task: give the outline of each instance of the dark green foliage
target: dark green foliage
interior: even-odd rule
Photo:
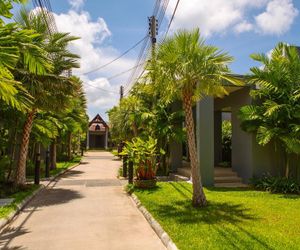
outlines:
[[[230,121],[229,121],[226,120],[222,122],[222,165],[225,166],[230,166],[231,162],[231,153],[232,135],[232,126]]]
[[[256,188],[260,190],[264,190],[273,193],[281,193],[286,194],[290,193],[291,194],[300,194],[300,185],[297,181],[290,178],[280,177],[264,176],[264,177],[251,180],[252,185]]]

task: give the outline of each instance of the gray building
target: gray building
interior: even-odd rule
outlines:
[[[207,97],[196,104],[195,112],[196,136],[199,164],[204,186],[213,186],[221,179],[227,183],[240,181],[244,183],[248,183],[250,178],[259,177],[267,173],[275,176],[284,174],[284,154],[283,150],[271,143],[263,147],[257,144],[254,134],[247,133],[241,129],[238,114],[240,108],[245,105],[251,104],[253,101],[249,94],[250,90],[249,86],[242,87],[234,86],[226,86],[229,95],[222,98],[217,98]],[[222,159],[222,119],[231,120],[232,128],[231,157],[231,168],[225,171],[218,167]],[[170,160],[171,168],[173,172],[184,173],[187,177],[189,174],[189,166],[186,162],[182,161],[182,143],[173,142],[170,146],[171,155]],[[295,170],[299,160],[295,158],[291,163],[293,169]]]

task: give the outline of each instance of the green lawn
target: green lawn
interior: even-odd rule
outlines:
[[[79,156],[75,157],[72,161],[62,162],[58,162],[57,165],[56,169],[51,170],[50,172],[50,176],[54,176],[59,173],[63,171],[80,162],[81,158],[82,157]]]
[[[0,208],[0,219],[5,218],[7,218],[11,212],[15,211],[17,209],[17,205],[21,203],[24,199],[32,194],[39,186],[37,185],[27,185],[21,189],[12,191],[11,190],[8,192],[12,193],[5,198],[13,198],[14,200],[11,204],[1,207]]]
[[[188,183],[180,182],[175,183],[172,182],[168,183],[159,183],[158,188],[147,191],[137,189],[134,191],[142,203],[170,236],[179,249],[191,249],[195,250],[202,249],[300,249],[300,196],[290,195],[271,194],[264,192],[241,189],[211,188],[205,190],[209,203],[208,207],[196,209],[191,206],[192,185]]]

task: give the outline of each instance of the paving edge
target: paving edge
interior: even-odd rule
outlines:
[[[0,231],[16,217],[31,200],[39,193],[44,189],[47,187],[59,177],[72,169],[80,165],[82,163],[80,162],[68,168],[52,177],[51,177],[47,180],[49,181],[46,185],[42,185],[29,196],[27,197],[18,204],[16,205],[17,207],[15,211],[11,212],[7,218],[0,219]]]
[[[153,217],[148,211],[141,203],[137,196],[133,193],[129,195],[133,201],[136,205],[140,212],[141,212],[152,228],[161,240],[162,242],[168,250],[178,250],[177,246],[175,244],[171,239],[167,233],[165,232],[161,226]]]

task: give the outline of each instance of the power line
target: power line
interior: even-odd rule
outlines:
[[[177,0],[177,2],[171,18],[166,32],[164,40],[165,40],[166,37],[168,33],[174,18],[179,4],[180,2],[180,0]]]
[[[144,37],[139,41],[131,47],[124,52],[119,56],[111,61],[96,68],[87,72],[83,73],[82,74],[82,75],[86,75],[92,73],[101,69],[111,64],[119,59],[125,55],[140,44],[141,43],[148,37],[146,36]]]
[[[105,79],[100,80],[100,82],[108,80],[108,81],[112,79],[116,78],[124,74],[129,72],[139,66],[141,65],[137,65],[124,71],[114,75],[110,77],[108,77]],[[93,85],[86,82],[84,83],[91,86],[92,86],[92,87],[100,89],[107,92],[116,93],[118,94],[118,92],[113,91],[104,89]]]
[[[164,0],[163,2],[163,4],[161,0],[157,0],[154,7],[153,15],[156,19],[156,16],[158,16],[158,22],[157,24],[159,29],[165,14],[168,4],[169,4],[169,0]],[[145,61],[150,49],[150,45],[149,40],[148,38],[147,40],[144,44],[137,59],[137,63],[138,65],[141,61]],[[125,85],[125,89],[130,88],[131,88],[132,83],[138,79],[140,78],[135,76],[140,73],[137,72],[140,72],[140,68],[137,68],[137,69],[133,71]]]
[[[155,16],[158,16],[158,28],[160,27],[164,18],[169,2],[169,0],[165,0],[162,2],[161,0],[157,0],[154,9],[153,14],[155,14]],[[128,80],[125,86],[126,94],[126,95],[130,92],[130,88],[132,87],[133,82],[134,82],[138,81],[145,71],[145,69],[144,68],[137,78],[136,76],[135,78],[136,73],[140,71],[140,69],[135,69],[137,70],[133,71]],[[145,44],[145,48],[142,48],[142,49],[139,56],[137,60],[137,63],[139,63],[144,60],[145,60],[148,55],[150,47],[150,44],[146,45]],[[146,52],[147,50],[147,54]],[[128,89],[129,87],[129,91]]]
[[[84,82],[84,84],[88,85],[95,88],[99,89],[103,91],[115,94],[120,94],[118,92],[109,90],[96,86],[93,85],[87,82]]]

